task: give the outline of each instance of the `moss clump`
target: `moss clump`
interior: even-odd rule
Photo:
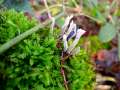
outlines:
[[[24,16],[23,12],[21,12],[19,13],[14,10],[8,10],[2,11],[1,9],[0,14],[0,26],[1,24],[0,29],[0,44],[2,44],[13,38],[18,35],[22,33],[31,28],[37,24],[36,20],[32,19],[33,20],[27,20],[29,19],[25,16]]]
[[[93,90],[93,88],[95,73],[94,74],[93,69],[89,60],[87,53],[83,50],[81,50],[79,54],[79,55],[74,56],[70,58],[70,59],[67,63],[67,68],[66,66],[68,81],[69,79],[69,86],[71,89],[72,90]]]

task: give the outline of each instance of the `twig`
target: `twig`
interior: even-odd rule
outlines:
[[[64,14],[65,12],[65,4],[64,0],[62,0],[62,7]]]
[[[51,35],[53,33],[53,29],[55,24],[55,18],[53,17],[52,16],[49,9],[48,5],[46,0],[43,0],[48,13],[48,17],[50,18],[52,22],[51,27],[51,33],[50,31]]]
[[[52,18],[49,8],[47,4],[47,1],[46,0],[42,0],[44,1],[44,4],[46,8],[48,13],[48,17],[51,19]]]
[[[45,23],[41,24],[39,24],[31,29],[30,29],[23,33],[12,39],[4,44],[0,47],[0,54],[4,53],[6,51],[14,45],[18,43],[22,40],[29,36],[30,35],[40,30],[40,28],[43,28],[50,23],[51,23],[51,20],[46,21]],[[57,19],[64,15],[65,14],[61,13],[59,15],[54,18]]]
[[[69,90],[66,77],[65,72],[63,65],[64,65],[65,61],[66,60],[71,56],[69,55],[65,55],[65,52],[62,52],[61,59],[61,73],[63,77],[65,89],[68,90]]]
[[[63,7],[63,5],[61,4],[57,4],[49,6],[49,10],[52,8]],[[39,12],[42,13],[43,13],[47,11],[47,9],[43,9],[43,10]]]
[[[118,32],[118,57],[120,61],[120,32]]]
[[[79,2],[80,5],[80,8],[83,9],[83,0],[80,0],[80,4]]]
[[[72,1],[76,7],[80,7],[79,6],[75,0],[72,0]]]
[[[99,20],[86,14],[82,12],[83,13],[72,14],[75,16],[83,16],[87,17],[92,20],[98,23],[99,24],[103,24],[103,22],[99,21]],[[70,9],[70,7],[66,7],[69,9]],[[68,15],[66,12],[66,17]]]
[[[118,58],[120,61],[120,30],[119,29],[117,34],[118,36]],[[120,6],[119,7],[120,3],[118,0],[114,0],[115,3],[116,1],[116,10],[119,10]]]

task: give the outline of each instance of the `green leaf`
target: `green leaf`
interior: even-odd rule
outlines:
[[[34,63],[33,59],[30,59],[30,65],[32,66]]]
[[[106,21],[106,17],[102,14],[104,13],[101,13],[99,9],[96,7],[94,7],[91,12],[92,16],[98,20],[96,21],[99,21],[101,23],[105,23]]]
[[[50,75],[46,70],[44,73],[44,79],[43,80],[45,85],[48,86],[50,85]]]
[[[114,25],[110,23],[108,23],[104,25],[101,29],[99,34],[99,38],[101,42],[108,42],[113,39],[116,35],[116,29]]]
[[[13,26],[13,27],[17,27],[18,26],[11,21],[12,20],[7,20],[7,23]]]

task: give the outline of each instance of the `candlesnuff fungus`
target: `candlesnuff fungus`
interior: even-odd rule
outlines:
[[[66,19],[64,24],[62,28],[62,37],[61,35],[64,45],[64,52],[66,52],[70,54],[75,47],[78,43],[80,38],[86,31],[81,28],[77,28],[77,25],[72,21],[71,20],[73,16],[71,15],[72,16],[68,16]],[[68,41],[72,38],[75,37],[74,41],[73,42],[69,47],[68,45]],[[78,49],[77,51],[79,51]]]
[[[78,29],[76,34],[75,39],[71,45],[69,47],[67,51],[68,53],[72,53],[71,52],[75,47],[77,45],[80,38],[85,32],[84,30],[80,29]]]
[[[65,21],[64,25],[62,27],[62,35],[63,35],[69,24],[71,19],[73,18],[73,15],[69,16],[68,16]]]
[[[76,45],[77,45],[80,38],[86,31],[81,29],[82,28],[77,28],[76,22],[75,24],[72,19],[73,18],[72,14],[71,16],[68,16],[65,21],[64,26],[63,24],[61,34],[59,40],[60,42],[63,41],[63,47],[64,45],[63,50],[65,51],[62,51],[61,58],[61,73],[63,77],[64,81],[64,85],[66,89],[67,90],[69,90],[68,83],[66,82],[68,82],[65,72],[64,67],[63,67],[65,63],[65,59],[66,60],[72,55],[78,54],[80,50],[80,47],[76,47]],[[69,47],[68,44],[68,40],[69,42],[72,38],[76,38],[75,39],[71,45]]]
[[[68,34],[67,41],[71,38],[75,36],[77,27],[76,28],[76,24],[72,21],[70,24],[70,26],[67,33],[66,32],[67,36]]]

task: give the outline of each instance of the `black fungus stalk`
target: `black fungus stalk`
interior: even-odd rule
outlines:
[[[70,55],[65,52],[62,52],[61,59],[60,64],[61,62],[61,69],[60,70],[62,71],[60,71],[62,75],[64,81],[64,85],[66,90],[69,90],[68,85],[68,81],[67,83],[68,80],[66,78],[65,70],[63,66],[65,62],[70,56]]]

